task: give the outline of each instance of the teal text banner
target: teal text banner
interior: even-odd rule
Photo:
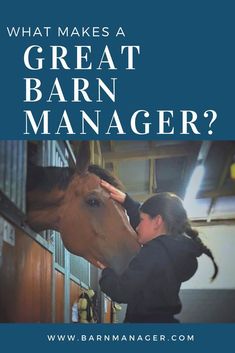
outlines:
[[[225,140],[234,139],[234,37],[233,1],[206,1],[189,2],[185,0],[175,1],[146,1],[136,4],[121,0],[112,5],[107,1],[92,2],[68,1],[62,5],[52,2],[40,1],[35,9],[29,1],[16,2],[13,9],[11,3],[6,4],[1,12],[1,25],[0,29],[1,45],[1,90],[0,139],[90,139],[181,140]]]

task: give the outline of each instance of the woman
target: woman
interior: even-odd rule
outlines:
[[[120,303],[128,303],[125,322],[134,323],[170,323],[179,322],[173,316],[181,311],[181,303],[179,298],[179,294],[181,283],[190,279],[195,273],[198,267],[197,258],[204,253],[212,259],[214,266],[214,274],[212,280],[216,277],[218,269],[211,252],[202,242],[198,236],[198,232],[191,227],[181,200],[176,195],[169,193],[160,193],[151,197],[140,206],[137,202],[133,201],[129,196],[102,180],[101,184],[110,194],[113,199],[121,203],[127,211],[131,224],[136,229],[139,243],[141,244],[141,250],[130,263],[128,267],[121,276],[116,275],[112,269],[106,268],[102,264],[98,262],[98,266],[103,270],[100,282],[101,290],[105,293],[113,300]]]

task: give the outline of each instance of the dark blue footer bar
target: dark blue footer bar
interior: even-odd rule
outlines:
[[[1,348],[11,353],[22,348],[26,352],[54,352],[61,353],[80,352],[83,350],[88,353],[97,350],[103,353],[128,352],[133,351],[137,352],[184,353],[218,353],[234,351],[235,324],[135,324],[131,325],[127,324],[114,324],[116,325],[105,324],[91,325],[71,324],[0,324],[0,332]]]

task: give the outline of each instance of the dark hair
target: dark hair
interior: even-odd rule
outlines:
[[[198,234],[198,231],[192,228],[185,209],[183,205],[182,201],[177,195],[167,192],[163,192],[155,195],[146,200],[140,207],[140,211],[147,214],[152,218],[156,217],[157,215],[161,215],[165,223],[167,230],[168,234],[173,235],[185,234],[192,238],[196,242],[200,245],[203,253],[210,257],[213,263],[214,267],[214,273],[211,279],[214,280],[217,275],[218,271],[218,267],[215,261],[212,253],[210,249],[203,243]]]
[[[89,172],[94,174],[110,184],[115,187],[122,191],[124,191],[124,187],[120,180],[109,171],[99,166],[99,165],[92,164],[88,166],[88,170]]]

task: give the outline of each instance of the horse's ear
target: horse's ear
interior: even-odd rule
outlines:
[[[79,146],[78,152],[76,160],[76,171],[78,174],[82,174],[86,172],[90,163],[90,145],[89,141],[82,141]]]

